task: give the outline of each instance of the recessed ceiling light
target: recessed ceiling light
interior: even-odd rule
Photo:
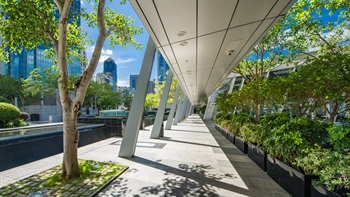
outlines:
[[[186,32],[184,31],[180,31],[176,34],[179,36],[183,36],[186,35]]]
[[[187,45],[189,43],[187,42],[181,42],[180,45],[183,46]]]

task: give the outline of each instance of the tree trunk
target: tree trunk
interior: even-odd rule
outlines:
[[[62,172],[62,176],[66,178],[68,180],[75,177],[79,177],[80,175],[80,171],[78,163],[78,150],[79,134],[77,128],[77,116],[73,110],[69,110],[64,112],[64,120],[63,118],[64,126],[64,136],[63,134],[64,142],[64,151],[63,155]]]
[[[257,106],[256,104],[255,110],[255,114],[256,120],[258,120],[259,122],[261,115],[261,106],[259,103]]]

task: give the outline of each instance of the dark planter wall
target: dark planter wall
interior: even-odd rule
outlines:
[[[281,161],[268,155],[267,158],[267,174],[276,182],[289,193],[293,196],[298,197],[307,197],[311,196],[311,180],[316,178],[318,177],[306,175],[285,164]]]
[[[350,190],[342,189],[336,193],[332,191],[327,190],[324,186],[316,186],[315,184],[316,180],[312,180],[311,191],[311,197],[347,197],[347,194],[345,193],[350,193]]]
[[[1,141],[0,150],[0,172],[9,169],[28,163],[51,156],[58,154],[63,152],[63,131],[55,131],[55,132],[35,134],[26,136],[9,138]],[[109,130],[104,126],[95,126],[91,128],[87,127],[83,130],[79,130],[80,137],[78,146],[80,147],[89,144],[111,137]]]
[[[244,142],[242,138],[236,136],[235,139],[235,145],[242,153],[247,154],[248,152],[248,147],[247,143]]]
[[[260,149],[253,144],[249,143],[248,144],[248,157],[254,161],[263,171],[266,171],[267,157],[267,156],[266,152]]]
[[[118,136],[122,136],[122,124],[121,124],[124,118],[126,124],[127,117],[87,117],[82,117],[84,118],[79,117],[78,119],[78,123],[95,124],[104,124],[110,133],[115,135]]]

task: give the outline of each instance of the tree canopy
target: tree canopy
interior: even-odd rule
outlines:
[[[80,176],[77,154],[77,146],[79,139],[79,134],[77,130],[77,115],[83,104],[86,92],[90,82],[93,76],[100,58],[103,46],[108,37],[110,46],[120,45],[124,47],[132,45],[139,49],[143,46],[134,39],[135,35],[143,32],[142,27],[135,27],[133,24],[133,19],[115,11],[110,7],[106,5],[106,0],[86,1],[94,4],[94,11],[88,12],[82,9],[78,11],[74,6],[73,0],[2,0],[0,3],[0,37],[4,38],[0,46],[0,58],[7,62],[9,52],[19,53],[23,48],[32,49],[39,45],[43,45],[47,47],[46,54],[50,57],[54,58],[58,69],[58,85],[60,100],[63,111],[64,148],[62,168],[62,176],[68,179]],[[83,72],[79,80],[74,83],[75,89],[75,94],[74,99],[70,97],[70,86],[67,66],[74,56],[83,62],[83,58],[80,52],[84,50],[87,43],[92,43],[86,39],[86,32],[83,31],[78,23],[79,16],[86,20],[89,26],[98,28],[98,35],[92,55],[87,67]],[[125,0],[120,1],[125,4]]]

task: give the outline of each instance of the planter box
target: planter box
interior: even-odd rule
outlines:
[[[228,138],[231,143],[234,144],[234,141],[235,137],[232,133],[228,133]]]
[[[341,189],[337,194],[336,192],[327,190],[324,186],[316,186],[315,184],[316,180],[312,180],[311,191],[311,197],[345,197],[347,196],[346,193],[350,193],[350,191],[345,189]]]
[[[267,161],[267,156],[266,152],[260,149],[253,144],[249,143],[248,144],[248,157],[253,161],[264,171],[266,171]]]
[[[235,145],[242,153],[247,154],[248,152],[248,147],[247,143],[243,141],[243,139],[239,137],[235,137]]]
[[[311,180],[317,178],[317,176],[307,175],[304,174],[287,165],[281,161],[269,155],[267,157],[267,174],[276,182],[290,194],[293,196],[298,197],[307,197],[311,196]]]

